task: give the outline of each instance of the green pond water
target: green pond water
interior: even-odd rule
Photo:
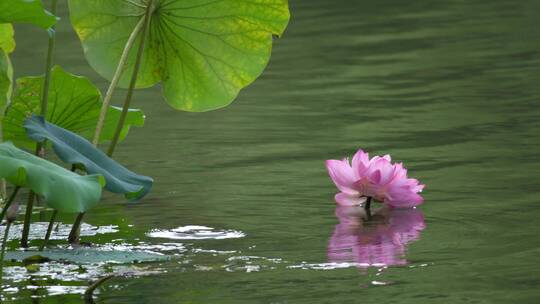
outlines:
[[[132,170],[155,178],[154,190],[143,201],[131,206],[118,196],[106,195],[102,204],[87,215],[83,240],[109,250],[148,250],[169,256],[169,261],[137,264],[44,264],[33,274],[15,262],[6,267],[3,300],[10,303],[83,303],[80,294],[88,283],[109,272],[128,274],[105,283],[96,295],[96,303],[515,303],[538,303],[540,299],[540,185],[540,2],[536,0],[410,1],[290,0],[292,19],[284,38],[276,41],[271,62],[263,75],[228,108],[206,113],[175,112],[165,103],[158,88],[135,92],[134,106],[143,109],[148,117],[144,128],[134,128],[118,148],[116,158]],[[357,210],[337,209],[333,199],[336,189],[327,176],[324,160],[351,155],[360,147],[374,154],[391,154],[395,160],[404,161],[411,175],[426,184],[424,204],[418,209],[390,213],[374,224],[363,226],[356,221]],[[44,32],[26,25],[17,27],[17,49],[13,59],[18,76],[43,73],[46,41]],[[68,26],[66,4],[62,1],[56,62],[71,72],[88,76],[104,90],[107,85],[85,62],[79,42]],[[57,232],[58,239],[70,229],[67,225]],[[73,218],[63,214],[62,221],[68,225]],[[119,105],[124,92],[119,92],[115,102]],[[63,242],[54,240],[51,246],[62,246]]]

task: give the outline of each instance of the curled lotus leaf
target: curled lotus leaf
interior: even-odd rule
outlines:
[[[55,152],[62,161],[71,164],[80,164],[84,166],[86,171],[91,174],[99,174],[105,177],[106,183],[105,188],[111,192],[124,194],[127,199],[134,200],[138,200],[145,196],[151,189],[153,182],[152,178],[134,173],[123,166],[92,145],[89,141],[74,133],[46,121],[40,116],[32,116],[25,121],[24,126],[30,138],[38,142],[42,142],[48,140],[52,145]]]

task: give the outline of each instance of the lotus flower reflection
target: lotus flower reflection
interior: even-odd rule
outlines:
[[[336,202],[341,205],[348,206],[360,205],[367,200],[367,209],[372,198],[393,207],[410,207],[418,205],[423,202],[423,198],[418,194],[424,187],[419,181],[408,177],[407,172],[402,163],[391,164],[391,156],[387,155],[382,157],[376,156],[370,159],[368,154],[359,149],[350,163],[348,159],[338,160],[327,160],[326,164],[330,177],[341,192],[335,195]]]
[[[371,220],[367,221],[366,211],[361,206],[337,206],[336,215],[340,222],[335,228],[334,232],[329,241],[328,248],[328,261],[332,263],[354,263],[361,268],[372,266],[380,267],[380,266],[403,265],[408,264],[404,256],[406,252],[406,244],[419,239],[421,231],[425,228],[423,213],[418,209],[399,209],[384,207],[374,212]]]

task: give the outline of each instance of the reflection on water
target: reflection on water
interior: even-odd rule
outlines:
[[[418,240],[422,231],[426,227],[423,214],[420,209],[392,209],[384,207],[375,211],[371,220],[367,222],[364,208],[359,206],[337,206],[336,215],[340,222],[335,228],[328,245],[328,260],[332,263],[353,263],[359,267],[403,265],[407,264],[405,257],[406,247],[410,242]]]

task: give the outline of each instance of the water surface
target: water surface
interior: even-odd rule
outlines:
[[[163,101],[158,87],[135,93],[134,106],[142,108],[148,117],[145,128],[134,129],[117,151],[116,158],[135,171],[155,178],[153,193],[137,205],[128,205],[118,196],[106,195],[104,202],[87,216],[87,223],[97,226],[116,225],[117,232],[85,237],[88,242],[143,247],[174,256],[171,261],[144,265],[144,275],[111,281],[98,295],[97,303],[519,303],[536,303],[540,297],[539,181],[540,173],[540,4],[537,0],[409,1],[307,1],[291,0],[292,21],[283,39],[276,41],[270,66],[259,80],[245,90],[229,108],[206,113],[175,112]],[[390,154],[397,160],[405,162],[411,174],[426,184],[425,203],[418,209],[424,226],[399,249],[396,263],[383,264],[387,260],[358,260],[358,255],[336,258],[329,249],[337,230],[358,235],[358,229],[343,230],[332,198],[336,190],[325,172],[324,159],[349,156],[360,147],[374,154]],[[36,303],[78,302],[83,279],[68,282],[50,277],[33,284],[25,279],[11,283],[15,288],[6,296],[14,303],[27,303],[33,295]],[[46,38],[41,31],[25,26],[17,28],[18,47],[13,60],[19,76],[42,73]],[[60,28],[56,62],[71,72],[87,75],[105,90],[107,83],[92,71],[83,58],[81,46],[63,18]],[[368,244],[381,235],[370,230],[372,238],[351,241],[353,245]],[[190,226],[201,226],[189,238]],[[68,16],[64,4],[60,15]],[[224,237],[196,237],[211,234]],[[117,105],[123,95],[119,91]]]

